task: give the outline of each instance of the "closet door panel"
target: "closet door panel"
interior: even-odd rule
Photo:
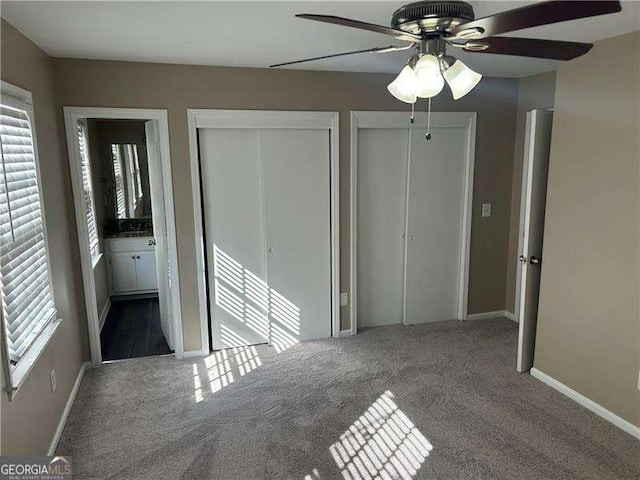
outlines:
[[[432,128],[432,139],[427,141],[422,130],[412,129],[411,134],[408,215],[408,234],[407,247],[405,324],[412,324],[457,318],[457,310],[463,212],[463,194],[465,171],[465,158],[467,142],[467,130],[459,128]]]
[[[269,342],[269,330],[267,314],[267,299],[261,159],[258,130],[246,129],[199,129],[199,140],[208,276],[213,348],[218,349]]]
[[[282,350],[299,341],[331,336],[330,218],[330,198],[329,177],[330,165],[329,130],[283,129],[266,129],[261,131],[261,140],[264,176],[267,250],[267,277],[269,288],[271,342],[277,349]]]
[[[406,201],[406,184],[408,149],[408,129],[361,129],[358,134],[357,195],[357,277],[358,327],[366,327],[402,323],[403,302],[404,244]]]

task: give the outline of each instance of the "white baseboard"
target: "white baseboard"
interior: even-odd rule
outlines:
[[[200,350],[184,351],[182,357],[184,359],[191,358],[208,356],[211,352],[201,349]]]
[[[69,414],[74,402],[84,375],[87,369],[92,367],[90,362],[84,362],[81,366],[73,387],[70,393],[64,408],[60,419],[47,453],[48,457],[54,455],[59,441],[67,421]]]
[[[111,299],[107,297],[107,300],[99,317],[99,327],[100,333],[102,330],[104,325],[111,306]]]
[[[468,314],[466,320],[477,320],[493,318],[504,317],[511,318],[506,314],[511,313],[504,310],[500,310],[496,311],[486,312],[480,313]]]
[[[504,316],[509,319],[517,323],[519,323],[517,318],[516,318],[515,314],[509,311],[505,310],[504,312]]]
[[[345,330],[341,330],[339,336],[342,337],[346,337],[354,335],[351,329],[347,329]]]
[[[588,398],[534,367],[530,371],[531,376],[538,379],[599,416],[631,435],[640,440],[640,426],[637,426],[618,416],[604,407]]]

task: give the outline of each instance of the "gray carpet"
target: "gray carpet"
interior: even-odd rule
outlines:
[[[464,323],[453,321],[413,327],[398,326],[369,329],[354,337],[302,343],[280,353],[263,346],[197,360],[178,362],[172,357],[135,359],[87,372],[58,448],[58,454],[72,455],[76,479],[289,479],[306,480],[390,478],[411,479],[640,479],[640,442],[528,375],[514,372],[517,325],[505,318]]]

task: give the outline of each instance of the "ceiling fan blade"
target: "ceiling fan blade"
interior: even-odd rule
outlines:
[[[421,36],[384,26],[330,15],[308,14],[297,14],[296,17],[349,27],[361,29],[374,32],[393,36],[397,39],[407,41],[415,42],[421,40]]]
[[[295,64],[312,61],[330,58],[350,55],[362,53],[385,53],[406,50],[415,46],[411,44],[406,46],[398,46],[378,47],[367,49],[346,52],[316,57],[300,60],[276,64],[269,67],[271,68],[285,66]]]
[[[469,41],[463,46],[463,50],[475,53],[484,53],[531,57],[559,60],[567,61],[585,54],[593,47],[593,44],[585,43],[550,40],[506,37],[492,37],[479,40],[473,40]]]
[[[535,4],[503,12],[482,18],[460,25],[451,31],[451,37],[470,38],[484,38],[522,29],[571,20],[619,12],[622,8],[619,0],[555,0]]]

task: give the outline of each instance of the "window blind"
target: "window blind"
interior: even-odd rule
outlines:
[[[133,150],[133,145],[129,144],[123,145],[125,161],[125,166],[127,181],[127,194],[129,206],[129,216],[132,218],[136,217],[135,212],[138,201],[136,190],[135,173]]]
[[[56,313],[51,288],[41,209],[41,196],[39,188],[33,138],[29,114],[23,110],[4,105],[0,105],[0,140],[2,156],[0,166],[0,274],[2,297],[2,309],[6,332],[8,354],[12,366],[17,365],[41,332],[54,317]]]
[[[116,196],[116,215],[118,219],[122,219],[126,218],[126,200],[124,188],[124,183],[122,163],[121,159],[120,146],[116,144],[111,144],[114,177]]]
[[[87,222],[89,242],[89,247],[92,255],[98,253],[99,240],[95,212],[95,207],[93,197],[93,191],[91,178],[89,146],[88,145],[88,133],[86,123],[78,122],[78,133],[81,161],[82,178],[86,216]]]

